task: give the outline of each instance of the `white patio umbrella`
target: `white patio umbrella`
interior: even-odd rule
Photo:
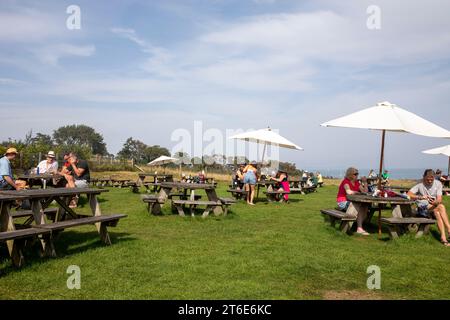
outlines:
[[[335,127],[356,128],[378,130],[382,132],[382,136],[379,175],[378,187],[381,188],[381,175],[383,171],[383,166],[386,131],[397,132],[406,132],[429,137],[450,138],[450,131],[436,125],[416,115],[388,102],[382,102],[374,106],[363,110],[322,124],[325,127]],[[380,211],[379,222],[379,233],[381,233],[381,213]]]
[[[424,154],[437,155],[443,155],[448,157],[449,159],[448,170],[448,174],[450,177],[450,145],[446,145],[448,146],[445,146],[437,148],[424,151],[423,152]]]
[[[178,161],[178,159],[166,156],[161,156],[146,164],[149,166],[162,166],[166,164],[173,163],[177,161]],[[165,171],[165,166],[164,168],[164,173]]]
[[[267,129],[262,129],[250,132],[246,132],[229,137],[229,139],[241,140],[249,142],[259,143],[260,144],[264,144],[262,159],[262,163],[264,160],[267,145],[277,146],[279,147],[298,150],[305,150],[277,133],[271,130],[271,128],[265,128]]]

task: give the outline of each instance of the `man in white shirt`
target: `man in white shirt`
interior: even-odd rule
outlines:
[[[450,235],[450,225],[446,209],[442,202],[443,194],[443,187],[441,182],[436,180],[434,171],[431,169],[427,169],[423,176],[423,181],[411,189],[408,193],[408,195],[411,199],[416,201],[419,209],[419,216],[423,215],[427,216],[428,213],[432,213],[436,219],[441,236],[441,241],[444,246],[450,246],[446,236],[446,228]]]
[[[55,153],[54,151],[49,151],[47,155],[47,156],[46,160],[41,161],[38,166],[39,170],[39,174],[45,174],[43,173],[50,174],[56,174],[58,170],[58,162],[54,159],[56,158]]]

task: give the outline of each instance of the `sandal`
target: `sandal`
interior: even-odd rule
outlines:
[[[441,240],[440,243],[441,241],[441,245],[442,243],[445,247],[449,247],[450,245],[448,241]]]
[[[363,236],[370,236],[370,234],[366,231],[362,231],[364,232],[356,232],[356,234]]]

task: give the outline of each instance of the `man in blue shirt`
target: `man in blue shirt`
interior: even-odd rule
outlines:
[[[12,170],[10,161],[14,160],[16,157],[18,153],[16,149],[14,148],[9,148],[6,152],[4,156],[0,160],[0,190],[17,190],[20,188],[19,187],[16,183],[13,178]]]

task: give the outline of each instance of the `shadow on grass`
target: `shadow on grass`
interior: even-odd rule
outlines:
[[[64,233],[59,234],[54,240],[55,249],[57,256],[56,258],[48,258],[40,256],[41,248],[40,242],[37,240],[27,244],[23,251],[25,263],[20,269],[16,268],[12,265],[6,245],[1,247],[0,254],[0,265],[8,264],[4,268],[0,269],[0,277],[5,276],[11,273],[21,271],[46,262],[52,259],[65,258],[65,257],[95,249],[105,247],[110,247],[101,242],[99,234],[96,231],[90,232],[64,231]],[[130,237],[130,233],[108,232],[113,246],[118,242],[129,241],[134,241],[138,238]],[[85,243],[70,249],[68,247],[80,243]]]

